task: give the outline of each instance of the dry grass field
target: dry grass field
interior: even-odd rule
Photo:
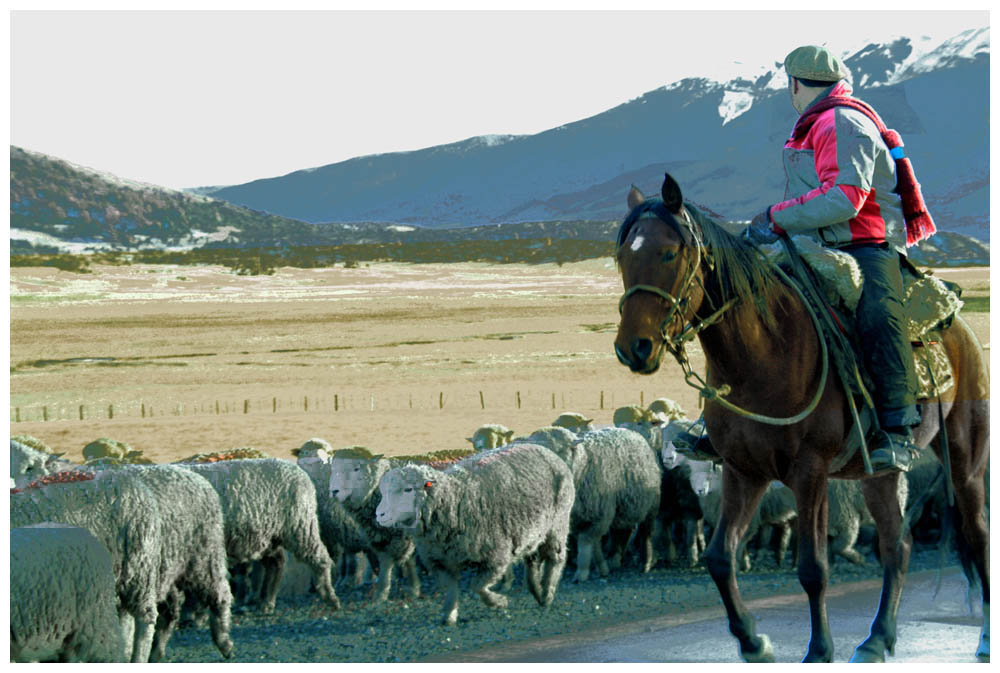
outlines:
[[[684,383],[672,359],[652,377],[641,377],[620,366],[612,352],[621,282],[611,260],[602,259],[562,265],[480,264],[415,265],[382,263],[357,268],[281,269],[273,276],[236,276],[224,267],[98,266],[86,276],[48,268],[13,268],[10,279],[10,433],[32,435],[79,461],[85,444],[102,436],[124,441],[160,463],[199,453],[250,445],[280,458],[311,437],[322,437],[336,447],[360,444],[390,455],[470,446],[465,439],[482,423],[502,423],[521,435],[549,423],[563,411],[579,411],[607,424],[615,407],[669,396],[697,416],[697,392]],[[962,284],[966,297],[989,297],[989,268],[939,269],[935,274]],[[985,311],[964,314],[983,344],[990,344],[988,302]],[[701,369],[704,361],[695,343],[691,360]]]

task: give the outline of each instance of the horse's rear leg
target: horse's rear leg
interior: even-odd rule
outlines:
[[[756,635],[754,619],[748,612],[740,594],[736,579],[736,552],[753,516],[768,485],[766,480],[754,481],[726,466],[723,473],[722,512],[704,557],[706,565],[719,590],[728,616],[730,631],[738,640],[741,657],[748,662],[774,662],[773,648],[769,638],[764,634]]]
[[[971,587],[976,581],[975,575],[970,571],[974,568],[982,588],[983,623],[980,641],[976,654],[980,660],[989,661],[989,528],[985,518],[987,499],[985,476],[988,465],[989,437],[989,413],[987,401],[968,401],[954,403],[946,421],[949,443],[949,453],[956,506],[960,520],[959,524],[962,541],[959,545],[959,552]],[[942,451],[938,440],[934,447],[940,458]]]
[[[912,542],[909,532],[900,537],[904,503],[899,503],[898,480],[905,478],[900,472],[862,480],[861,485],[866,504],[876,524],[880,556],[883,567],[883,585],[877,613],[872,623],[868,638],[856,647],[851,662],[883,662],[886,652],[893,655],[896,639],[896,620],[903,582],[908,565]]]
[[[826,611],[825,594],[829,577],[829,565],[827,555],[828,493],[824,470],[816,474],[807,475],[804,480],[790,485],[795,495],[797,512],[798,549],[797,562],[799,580],[809,599],[811,623],[811,635],[808,650],[802,662],[831,662],[833,657],[833,644]]]

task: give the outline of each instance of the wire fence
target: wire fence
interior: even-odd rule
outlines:
[[[612,411],[620,406],[631,404],[645,405],[656,398],[645,391],[607,390],[583,391],[576,389],[570,391],[438,391],[434,393],[388,393],[360,392],[211,399],[186,401],[149,400],[78,403],[61,403],[14,406],[10,407],[10,423],[157,418],[167,416],[200,416],[240,414],[333,414],[343,412],[421,410],[537,410],[546,409],[587,413],[593,411]]]

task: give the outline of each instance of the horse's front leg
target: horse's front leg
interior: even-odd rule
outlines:
[[[773,648],[769,638],[764,634],[756,635],[754,619],[748,612],[739,592],[736,577],[736,554],[741,541],[768,485],[768,480],[755,480],[737,472],[727,464],[724,468],[723,479],[721,515],[704,556],[705,563],[720,592],[727,613],[731,633],[736,637],[739,643],[741,657],[748,662],[774,662]]]
[[[871,626],[869,636],[855,650],[850,662],[883,662],[885,653],[893,654],[896,640],[896,630],[897,614],[904,580],[908,565],[911,548],[911,537],[908,530],[901,539],[902,516],[905,502],[900,502],[898,493],[899,483],[904,477],[900,472],[862,480],[861,485],[867,506],[876,524],[881,562],[883,566],[883,584],[878,610]]]
[[[828,493],[825,469],[820,465],[817,470],[808,473],[791,485],[796,499],[798,542],[798,574],[800,582],[809,599],[811,623],[811,634],[808,650],[802,662],[831,662],[833,658],[833,644],[826,611],[825,594],[829,577],[829,568],[827,554],[828,507]]]

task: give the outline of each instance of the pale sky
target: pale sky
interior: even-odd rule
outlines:
[[[590,117],[666,84],[694,75],[720,79],[763,72],[800,44],[824,44],[839,52],[897,36],[942,38],[990,24],[988,11],[530,11],[326,11],[14,11],[10,15],[10,143],[131,179],[174,188],[236,184],[371,154],[419,149],[486,134],[531,134]]]

